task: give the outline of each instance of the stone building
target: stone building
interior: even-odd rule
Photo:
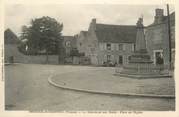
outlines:
[[[20,62],[24,59],[23,53],[22,55],[18,50],[18,45],[20,42],[20,41],[16,35],[15,36],[14,32],[11,31],[13,30],[8,29],[6,31],[5,29],[4,36],[4,62],[7,63],[17,62],[15,63]]]
[[[65,57],[69,57],[70,55],[70,51],[71,53],[72,49],[76,49],[77,48],[76,39],[74,36],[63,36],[62,39],[63,39],[62,44],[64,48],[65,53]]]
[[[86,51],[86,55],[88,51],[86,50],[89,49],[85,46],[88,45],[88,40],[87,42],[88,38],[88,32],[86,31],[82,31],[76,36],[77,38],[77,48],[80,54],[81,53],[85,53]]]
[[[165,65],[169,65],[169,42],[168,25],[168,20],[167,16],[164,15],[164,13],[163,9],[156,9],[155,12],[154,22],[150,25],[146,27],[145,32],[146,43],[148,52],[149,53],[154,64],[157,65],[159,62],[159,57],[162,57],[164,66]],[[175,14],[174,12],[170,14],[170,23],[171,35],[171,39],[172,57],[172,63],[174,63],[175,47]]]
[[[90,58],[91,64],[97,65],[110,64],[127,64],[128,62],[129,57],[132,53],[133,52],[135,47],[136,33],[136,26],[134,25],[116,25],[102,24],[96,23],[96,19],[92,19],[92,20],[88,29],[88,31],[81,31],[79,35],[78,36],[77,43],[77,47],[79,51],[79,52],[84,53],[86,57]]]
[[[66,64],[80,64],[80,55],[78,50],[77,49],[77,40],[76,36],[63,36],[62,45],[63,47],[62,48],[64,49],[62,54],[61,52],[61,56],[63,55],[65,65]]]

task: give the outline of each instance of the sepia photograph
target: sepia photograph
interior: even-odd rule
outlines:
[[[4,65],[4,76],[2,80],[4,83],[4,107],[5,111],[28,111],[32,113],[41,112],[46,112],[91,111],[99,112],[104,111],[152,111],[176,111],[175,88],[175,4],[152,4],[154,5],[140,4],[66,4],[65,5],[59,4],[6,4],[4,15],[4,49],[3,53],[4,57],[3,61]]]

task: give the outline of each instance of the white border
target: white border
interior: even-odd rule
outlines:
[[[176,25],[175,23],[176,28],[176,32],[178,32],[178,25],[179,27],[178,20],[178,14],[177,10],[179,5],[179,2],[176,0],[9,0],[3,1],[5,0],[0,0],[0,27],[1,31],[0,32],[0,36],[1,39],[0,42],[1,45],[3,41],[4,23],[3,19],[4,13],[4,8],[5,4],[164,4],[171,3],[175,4],[175,5],[176,11],[175,9],[176,15]],[[0,99],[1,100],[0,107],[0,112],[1,110],[0,116],[5,117],[33,117],[31,116],[39,117],[37,116],[47,117],[51,116],[52,117],[64,117],[62,116],[69,117],[75,117],[73,116],[82,117],[86,116],[88,117],[101,116],[105,117],[108,116],[117,117],[121,116],[136,117],[145,117],[143,116],[152,117],[150,116],[157,117],[161,117],[159,116],[166,117],[178,117],[179,115],[178,110],[178,106],[176,106],[176,111],[174,112],[167,111],[149,112],[144,112],[141,114],[134,114],[136,113],[130,114],[125,114],[107,113],[109,114],[103,113],[78,113],[73,114],[67,113],[31,113],[27,112],[9,111],[4,111],[4,82],[0,82],[0,88],[1,92]],[[176,51],[175,72],[175,76],[177,76],[178,66],[178,59],[177,61],[178,55],[178,51]],[[178,100],[178,91],[176,91],[176,105],[179,105]],[[179,43],[177,39],[178,37],[178,33],[174,33],[176,34],[175,39],[176,37],[176,45],[179,45]],[[0,61],[1,69],[1,74],[2,72],[2,64]],[[178,84],[177,77],[176,79],[176,84]],[[176,47],[176,50],[178,50],[178,46],[174,46]],[[176,85],[176,90],[178,89],[178,85]],[[0,56],[1,54],[2,56],[2,51],[0,51]],[[0,50],[3,48],[0,46],[1,47]],[[2,59],[2,57],[1,55],[1,59]]]

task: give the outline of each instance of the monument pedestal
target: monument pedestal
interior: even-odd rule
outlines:
[[[118,75],[122,77],[135,78],[159,78],[170,77],[168,69],[163,65],[154,65],[150,58],[150,56],[148,55],[146,50],[140,50],[142,51],[137,51],[131,56],[128,64],[123,66],[122,70],[118,72],[116,72],[116,75]]]

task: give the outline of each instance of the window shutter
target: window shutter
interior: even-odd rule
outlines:
[[[108,44],[104,43],[104,50],[107,50],[107,45]]]
[[[107,62],[107,55],[104,55],[104,62]]]
[[[116,44],[116,45],[116,49],[118,52],[119,48],[118,44]]]
[[[102,43],[103,47],[103,50],[106,50],[106,44],[104,43]]]
[[[113,47],[114,45],[114,52],[116,49],[116,44],[114,42]]]
[[[124,43],[123,45],[123,49],[125,52],[126,48],[126,45]]]
[[[111,43],[111,50],[114,50],[114,45],[115,44]]]
[[[114,62],[114,55],[111,55],[111,61]]]

